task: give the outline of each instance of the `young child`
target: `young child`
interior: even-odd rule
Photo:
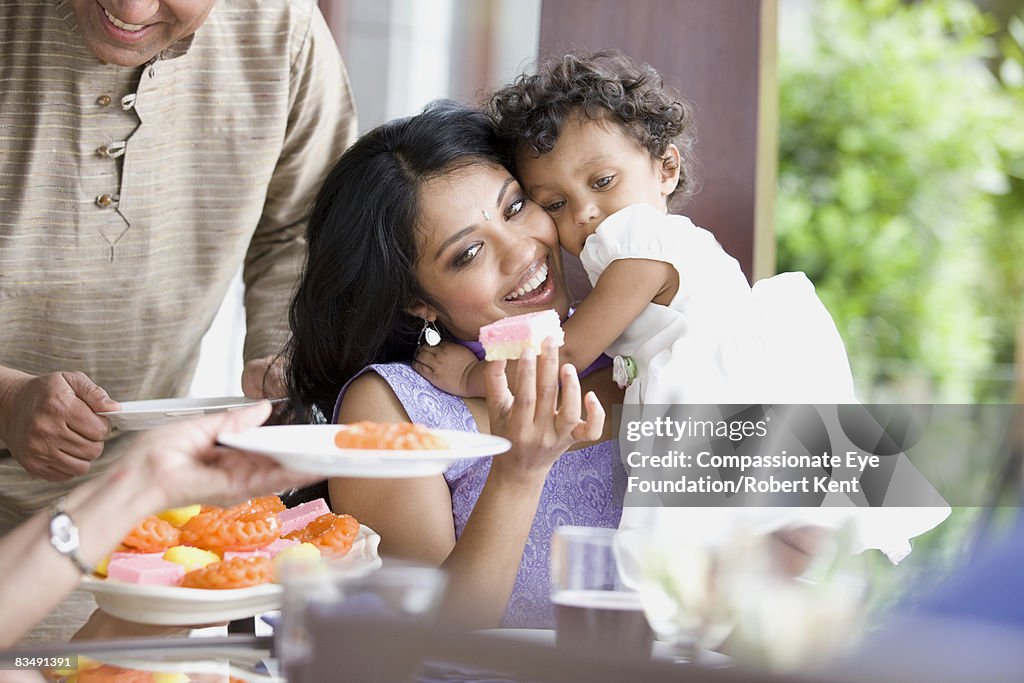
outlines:
[[[543,66],[536,75],[525,75],[492,95],[489,108],[502,137],[508,141],[517,175],[531,200],[541,205],[555,221],[561,246],[581,259],[594,289],[563,323],[565,341],[559,361],[587,369],[603,352],[615,356],[615,379],[626,386],[626,404],[832,404],[856,402],[846,349],[833,321],[803,273],[784,273],[749,285],[736,260],[727,254],[711,233],[694,225],[687,217],[667,213],[670,202],[693,192],[693,120],[687,104],[666,88],[653,68],[638,66],[617,51],[568,56]],[[700,529],[708,537],[725,537],[732,525],[749,522],[765,533],[802,533],[856,519],[852,549],[881,548],[895,563],[910,551],[909,539],[937,525],[950,512],[948,507],[852,509],[850,501],[831,501],[820,508],[745,508],[643,507],[650,504],[634,501],[625,508],[620,528]],[[415,367],[436,386],[459,396],[484,396],[483,363],[467,345],[422,346]]]
[[[531,199],[541,205],[555,220],[561,246],[581,259],[594,289],[563,324],[566,339],[559,360],[585,369],[604,353],[615,356],[615,379],[626,388],[626,403],[660,404],[793,403],[841,403],[854,401],[853,382],[843,342],[831,318],[803,273],[786,273],[749,285],[736,260],[726,253],[711,233],[694,225],[687,217],[668,214],[669,201],[691,194],[694,184],[690,154],[694,136],[691,113],[684,101],[663,86],[660,76],[648,66],[639,67],[618,52],[601,52],[588,56],[568,55],[492,94],[490,110],[513,154],[516,173]],[[446,344],[421,350],[416,367],[436,386],[460,396],[483,396],[482,362],[462,345]]]

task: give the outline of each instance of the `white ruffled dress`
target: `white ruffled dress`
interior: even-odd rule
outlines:
[[[633,205],[606,218],[586,242],[580,257],[593,285],[611,262],[620,259],[651,259],[673,264],[679,279],[678,292],[667,307],[651,303],[607,351],[611,354],[632,358],[637,366],[637,379],[627,388],[627,404],[840,403],[855,401],[852,376],[843,342],[831,317],[804,273],[784,273],[749,285],[736,260],[726,253],[710,232],[694,225],[687,217],[661,213],[651,206]]]
[[[673,264],[679,279],[678,291],[668,307],[651,303],[611,346],[607,353],[634,359],[638,375],[626,389],[625,403],[646,406],[669,404],[833,404],[856,402],[853,379],[843,341],[832,319],[804,273],[783,273],[749,285],[737,261],[727,254],[711,233],[694,225],[687,217],[663,213],[647,205],[632,205],[608,217],[586,241],[580,257],[593,285],[609,264],[618,259],[650,259]],[[844,495],[830,495],[821,508],[631,508],[628,494],[620,528],[642,527],[719,536],[743,519],[764,531],[808,524],[832,529],[854,518],[854,549],[878,548],[896,563],[911,551],[909,539],[939,524],[950,512],[948,506],[908,508],[858,508]]]

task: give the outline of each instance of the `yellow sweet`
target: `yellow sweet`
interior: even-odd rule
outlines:
[[[191,518],[200,513],[202,505],[196,504],[182,507],[168,509],[158,513],[156,516],[161,519],[168,522],[176,527],[181,527]]]
[[[104,556],[96,566],[94,572],[99,575],[106,577],[108,572],[108,567],[111,556],[109,553],[108,555]]]
[[[321,555],[320,549],[311,543],[306,542],[301,544],[289,547],[279,553],[273,558],[273,562],[275,581],[281,581],[282,571],[285,565],[295,566],[300,565],[314,565],[320,563]]]
[[[187,683],[191,680],[189,676],[183,673],[161,672],[151,672],[153,683]]]
[[[169,548],[163,555],[164,560],[182,565],[186,572],[203,567],[211,563],[220,561],[221,557],[213,552],[189,546],[179,545]]]

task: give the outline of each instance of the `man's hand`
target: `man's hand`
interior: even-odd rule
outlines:
[[[241,381],[243,393],[246,397],[257,399],[271,399],[287,397],[288,393],[285,373],[284,358],[279,355],[250,360],[244,366]]]
[[[13,373],[6,376],[0,391],[0,438],[28,473],[49,481],[64,481],[88,472],[92,461],[100,456],[110,429],[109,421],[95,413],[120,409],[120,405],[109,397],[105,390],[81,372],[57,372],[41,376]]]

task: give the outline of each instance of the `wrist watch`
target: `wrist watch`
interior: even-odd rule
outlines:
[[[93,574],[94,570],[84,558],[80,552],[79,537],[79,532],[73,521],[65,509],[65,501],[62,497],[57,503],[52,511],[49,525],[50,543],[59,553],[67,557],[82,574],[89,575]]]

